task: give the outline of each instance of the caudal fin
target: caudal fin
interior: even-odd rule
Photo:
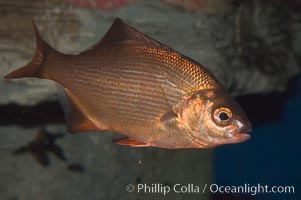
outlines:
[[[35,54],[32,60],[26,65],[8,74],[3,78],[8,79],[14,79],[26,77],[41,77],[43,76],[42,71],[43,65],[45,61],[45,59],[47,55],[50,51],[54,51],[52,47],[51,47],[44,41],[39,32],[33,19],[32,21],[33,25],[36,39],[36,47]]]

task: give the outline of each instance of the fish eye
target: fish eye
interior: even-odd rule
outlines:
[[[232,112],[227,108],[222,107],[220,108],[215,109],[213,119],[214,117],[214,121],[219,124],[226,124],[230,122],[232,117]]]
[[[229,118],[228,114],[224,112],[220,112],[219,115],[219,119],[222,121],[228,120]]]

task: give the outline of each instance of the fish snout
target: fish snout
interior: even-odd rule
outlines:
[[[251,136],[248,134],[246,134],[252,131],[252,126],[251,122],[247,120],[247,121],[242,122],[237,120],[236,122],[237,128],[238,126],[238,130],[234,135],[234,137],[241,142],[248,140]]]
[[[247,133],[252,131],[252,125],[250,121],[248,120],[240,120],[242,119],[238,120],[238,118],[235,122],[236,125],[239,133]]]
[[[240,130],[241,133],[248,133],[252,131],[252,125],[250,121],[247,121],[247,122],[243,124],[243,126]]]

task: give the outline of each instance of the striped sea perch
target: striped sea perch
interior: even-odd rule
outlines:
[[[74,133],[99,130],[100,131],[109,130],[120,134],[125,137],[113,140],[116,143],[136,147],[143,147],[148,146],[172,149],[191,148],[209,148],[224,144],[241,142],[247,140],[250,136],[246,133],[251,130],[251,124],[239,105],[229,95],[211,72],[197,62],[179,53],[149,37],[124,23],[121,19],[117,18],[101,41],[87,50],[77,55],[68,55],[60,53],[48,45],[42,38],[33,22],[36,38],[36,51],[32,60],[25,66],[8,74],[4,78],[11,79],[29,77],[35,77],[55,80],[59,85],[59,98],[63,108],[69,132]]]

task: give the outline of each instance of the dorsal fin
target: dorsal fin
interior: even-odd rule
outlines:
[[[88,50],[91,50],[96,49],[105,45],[109,45],[115,43],[128,41],[134,44],[145,45],[149,45],[163,48],[167,49],[171,49],[170,48],[151,38],[134,28],[130,26],[123,22],[120,18],[116,18],[115,20],[108,31],[105,35],[101,40],[101,41],[89,48]]]

